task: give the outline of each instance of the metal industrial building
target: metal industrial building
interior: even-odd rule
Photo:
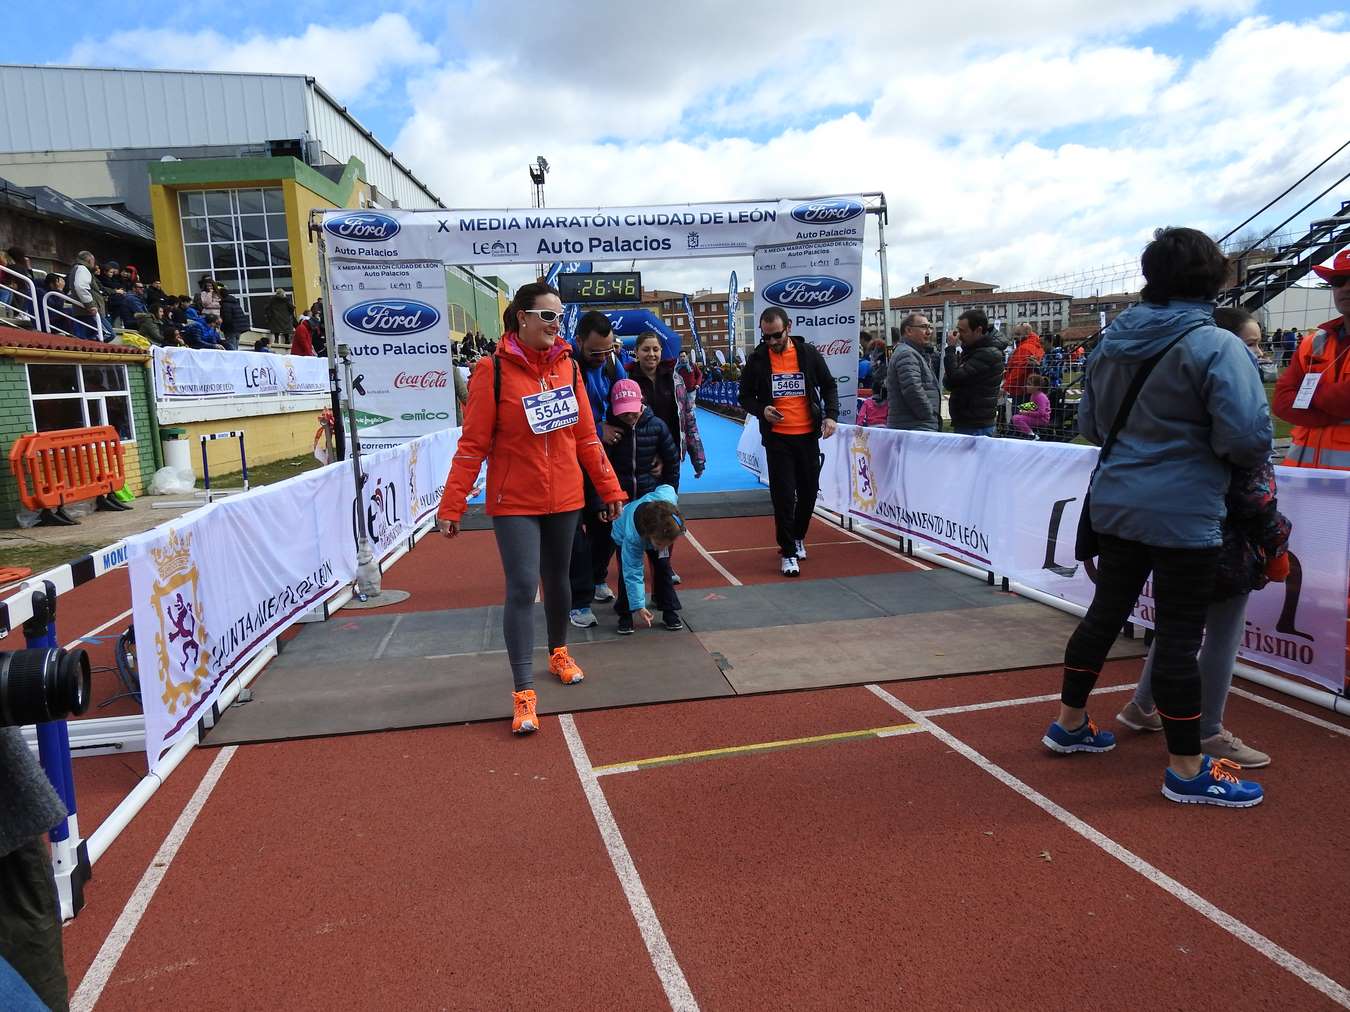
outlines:
[[[0,119],[0,176],[23,186],[48,186],[76,198],[115,198],[135,214],[150,218],[149,165],[169,157],[184,160],[289,155],[314,168],[345,165],[353,158],[359,159],[380,206],[443,207],[442,201],[311,77],[300,75],[0,65],[0,93],[6,113]]]

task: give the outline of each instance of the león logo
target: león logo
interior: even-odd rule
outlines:
[[[850,459],[850,491],[854,507],[861,512],[870,513],[877,507],[878,496],[872,457],[865,428],[857,427],[849,449]]]
[[[195,700],[209,674],[208,634],[203,622],[198,571],[191,554],[191,532],[180,539],[176,530],[171,530],[165,548],[152,548],[151,553],[158,575],[153,585],[151,603],[158,625],[154,643],[158,667],[158,676],[163,685],[162,699],[170,714],[177,713],[180,702],[186,709]]]

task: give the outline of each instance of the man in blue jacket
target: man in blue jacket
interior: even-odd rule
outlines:
[[[604,505],[583,474],[587,503],[579,517],[570,564],[571,600],[570,619],[573,625],[584,628],[599,624],[590,606],[595,602],[607,602],[614,599],[614,593],[606,583],[611,552],[610,527],[601,517]],[[579,319],[573,344],[573,353],[585,385],[597,433],[606,447],[615,445],[624,434],[616,427],[605,423],[605,414],[610,403],[610,392],[614,383],[627,377],[626,366],[632,359],[616,341],[610,320],[600,311],[589,311]]]

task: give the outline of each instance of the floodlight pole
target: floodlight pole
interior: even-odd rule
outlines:
[[[543,156],[539,155],[534,162],[529,164],[528,170],[533,187],[532,196],[532,207],[538,209],[545,208],[544,183],[551,166]],[[548,265],[544,263],[539,263],[537,277],[542,278],[548,273]]]

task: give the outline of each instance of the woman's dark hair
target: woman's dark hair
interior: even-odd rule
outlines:
[[[1142,300],[1157,305],[1164,305],[1175,299],[1213,301],[1226,284],[1229,271],[1228,261],[1217,244],[1207,235],[1195,229],[1171,227],[1157,230],[1141,257],[1141,266],[1146,282],[1141,291]]]
[[[535,282],[520,286],[503,314],[504,331],[515,333],[520,331],[516,313],[533,309],[538,298],[549,295],[560,297],[558,290],[549,284],[542,282]]]
[[[1254,315],[1244,310],[1232,307],[1217,307],[1214,312],[1215,323],[1220,327],[1237,335],[1244,325],[1256,319]]]
[[[661,335],[654,331],[646,331],[638,335],[633,346],[635,351],[645,342],[650,339],[654,339],[661,342]]]
[[[637,533],[648,541],[672,542],[685,533],[683,517],[675,505],[663,500],[652,500],[636,507],[634,515],[634,526]]]

